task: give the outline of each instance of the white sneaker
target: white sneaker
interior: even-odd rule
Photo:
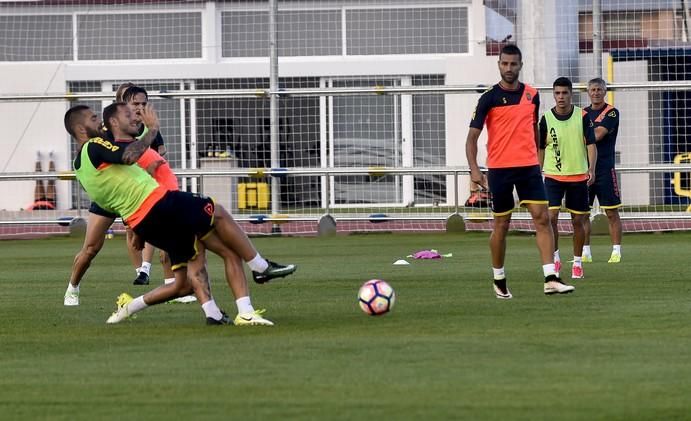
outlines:
[[[248,313],[238,314],[235,319],[233,323],[237,326],[247,326],[251,325],[270,326],[274,326],[274,323],[266,319],[261,316],[266,310],[256,310],[252,313]]]
[[[573,292],[576,287],[569,285],[563,283],[560,278],[554,277],[548,281],[544,283],[544,294],[548,295],[557,294],[564,294]]]
[[[79,291],[73,292],[71,292],[67,291],[64,296],[64,306],[78,306],[79,304]]]
[[[197,301],[197,299],[195,295],[186,295],[186,296],[175,298],[177,299],[170,300],[171,303],[183,303],[183,304],[195,302]]]
[[[118,296],[116,303],[118,309],[107,319],[106,324],[115,324],[120,322],[124,320],[130,316],[128,309],[128,304],[133,301],[133,297],[126,293],[123,293]]]

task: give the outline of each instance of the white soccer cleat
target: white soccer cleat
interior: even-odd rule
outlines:
[[[73,292],[69,292],[69,291],[65,293],[64,298],[64,306],[78,306],[79,304],[79,291]]]
[[[128,309],[128,306],[131,301],[133,301],[133,297],[126,293],[123,293],[118,296],[116,303],[117,305],[117,310],[107,319],[106,324],[115,324],[120,322],[124,320],[130,316]]]
[[[172,303],[183,303],[183,304],[195,302],[197,301],[197,298],[193,295],[188,295],[180,297],[179,297],[170,301]]]
[[[548,277],[549,280],[544,283],[544,295],[563,294],[570,293],[574,291],[575,287],[570,285],[564,284],[561,279],[555,276]]]
[[[511,299],[512,295],[507,286],[506,278],[499,280],[493,280],[493,287],[495,294],[496,298],[501,299]]]
[[[233,323],[237,326],[274,326],[274,323],[269,320],[264,318],[261,316],[266,310],[256,310],[252,313],[248,313],[238,314],[235,319]]]

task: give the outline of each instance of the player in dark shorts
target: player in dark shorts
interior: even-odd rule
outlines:
[[[555,268],[559,273],[561,266],[561,259],[559,251],[559,238],[558,221],[563,199],[566,212],[570,212],[573,231],[573,264],[571,274],[572,279],[582,279],[584,275],[581,255],[585,237],[584,222],[588,217],[589,212],[588,197],[588,186],[594,179],[594,173],[597,157],[593,124],[584,111],[572,104],[572,83],[568,78],[560,77],[553,82],[553,94],[556,106],[545,112],[539,123],[540,137],[540,154],[549,204],[550,217],[555,243],[554,258]]]
[[[622,226],[618,208],[622,206],[620,191],[615,165],[615,149],[618,132],[620,114],[619,110],[604,101],[608,86],[602,78],[595,78],[588,82],[588,94],[592,104],[584,109],[594,124],[598,157],[595,182],[589,189],[591,208],[597,196],[600,208],[605,210],[608,220],[609,233],[612,245],[612,250],[608,263],[619,263],[621,259]],[[589,219],[584,222],[586,237],[583,252],[583,262],[592,262],[592,255],[590,247],[591,224]]]
[[[256,281],[261,283],[293,273],[297,267],[293,265],[284,266],[266,260],[259,255],[247,236],[222,206],[214,205],[210,199],[183,192],[173,192],[160,185],[146,171],[134,164],[148,150],[159,126],[158,117],[149,103],[142,113],[142,118],[150,132],[139,140],[133,141],[123,148],[100,137],[100,118],[86,106],[74,106],[65,114],[65,127],[78,143],[79,151],[74,163],[77,178],[92,199],[104,209],[119,214],[137,235],[133,240],[141,246],[145,240],[170,253],[174,259],[176,283],[162,286],[134,299],[125,293],[120,295],[116,312],[108,319],[107,323],[117,323],[148,307],[194,291],[210,324],[229,323],[229,319],[218,307],[211,295],[205,265],[204,248],[208,248],[223,258],[226,268],[226,278],[235,297],[238,313],[234,320],[235,325],[257,325],[272,326],[272,322],[262,317],[263,311],[254,309],[249,298],[249,291],[244,273],[237,273],[229,259],[236,255],[248,264]],[[123,103],[114,103],[105,108],[103,121],[117,139],[135,138],[139,130],[129,107]],[[162,219],[171,225],[161,225]]]
[[[512,295],[507,286],[504,264],[506,249],[506,237],[514,208],[513,189],[517,189],[521,205],[527,206],[534,223],[544,278],[544,293],[548,295],[573,292],[574,287],[563,283],[555,269],[553,259],[554,240],[548,214],[546,194],[540,173],[537,148],[537,122],[539,106],[539,96],[536,89],[518,81],[522,63],[522,55],[519,48],[514,45],[507,45],[502,48],[498,63],[501,81],[482,94],[472,118],[466,142],[466,153],[471,173],[471,181],[491,190],[494,223],[490,241],[493,275],[493,288],[497,299],[511,299]],[[477,161],[478,148],[477,144],[482,130],[486,124],[488,132],[487,181],[483,176]]]

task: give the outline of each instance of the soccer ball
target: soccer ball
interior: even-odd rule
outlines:
[[[384,314],[388,312],[393,308],[395,301],[395,293],[392,287],[385,281],[377,279],[373,279],[364,283],[359,290],[358,297],[358,302],[360,307],[366,314],[375,316]]]

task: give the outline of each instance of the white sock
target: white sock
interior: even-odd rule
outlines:
[[[583,248],[582,252],[582,256],[591,256],[591,252],[590,245],[584,245]]]
[[[222,315],[221,311],[213,299],[212,299],[201,305],[207,319],[208,318],[211,318],[215,320],[221,320],[223,316]]]
[[[151,265],[151,263],[149,262],[143,262],[141,267],[139,269],[140,272],[143,272],[147,274],[148,275],[150,275]]]
[[[164,279],[164,284],[167,285],[175,282],[175,278],[168,278]]]
[[[493,268],[495,267],[492,268],[493,272],[493,276],[495,280],[498,280],[505,279],[505,271],[504,267],[498,268]]]
[[[543,275],[546,277],[550,275],[558,275],[555,269],[555,267],[554,263],[549,263],[542,266],[543,270]]]
[[[129,303],[127,307],[128,313],[130,315],[134,314],[148,307],[148,306],[144,301],[144,300],[143,296],[138,296]]]
[[[238,309],[238,313],[240,314],[253,313],[254,309],[251,303],[250,297],[249,296],[245,296],[240,298],[236,300],[236,304]]]
[[[79,293],[79,284],[75,287],[69,282],[68,281],[68,285],[67,292],[70,293]]]
[[[621,245],[613,245],[613,253],[617,253],[617,254],[621,255]]]
[[[257,272],[264,272],[268,267],[268,263],[258,252],[257,255],[251,260],[247,262],[248,265],[252,271]]]
[[[554,261],[557,262],[561,260],[560,257],[560,253],[558,249],[553,253],[553,255]]]
[[[580,256],[574,256],[573,266],[576,267],[581,267],[582,265],[582,257]]]

